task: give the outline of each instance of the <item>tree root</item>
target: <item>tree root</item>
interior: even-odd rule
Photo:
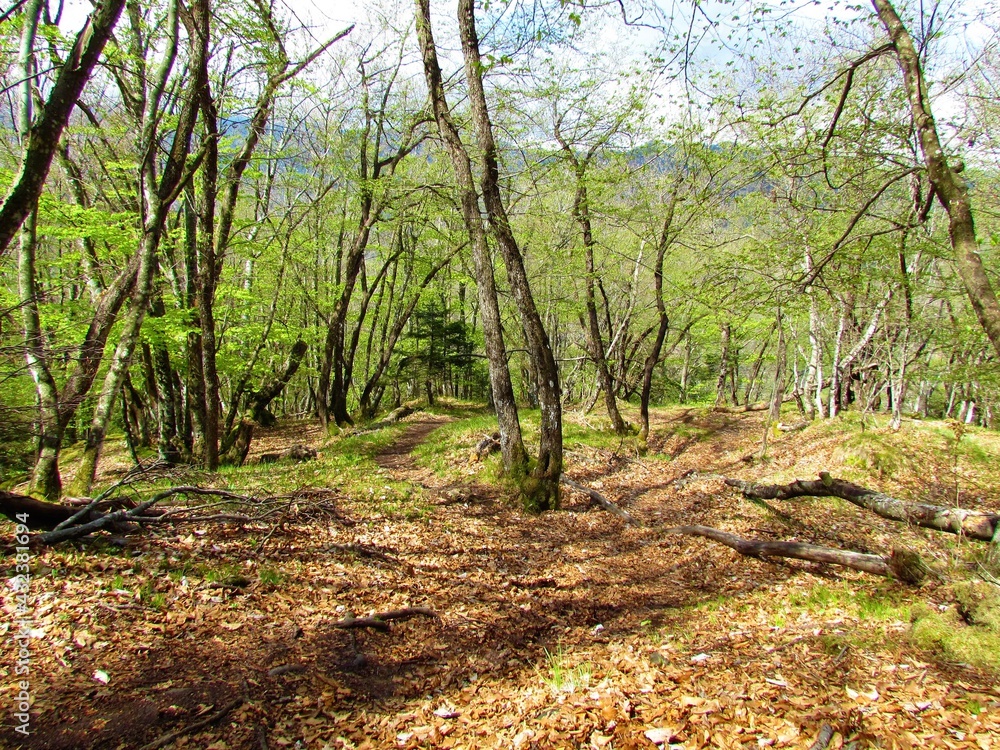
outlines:
[[[241,706],[245,703],[245,699],[241,696],[226,704],[223,708],[207,717],[186,727],[176,730],[164,735],[155,741],[142,746],[141,750],[155,750],[169,744],[176,739],[182,736],[196,731],[220,720],[232,711]]]

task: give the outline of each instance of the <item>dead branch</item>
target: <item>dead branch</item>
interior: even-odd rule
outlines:
[[[563,474],[561,478],[562,483],[571,488],[587,495],[590,500],[606,510],[618,516],[624,520],[630,525],[637,527],[641,526],[640,522],[627,512],[614,504],[597,491],[582,485],[570,479]]]
[[[245,699],[241,696],[228,703],[220,710],[197,722],[188,726],[171,732],[148,744],[143,746],[140,750],[154,750],[163,747],[179,737],[191,733],[220,720],[232,711],[244,704]]]
[[[1000,514],[919,503],[905,502],[879,492],[831,476],[824,471],[818,480],[798,480],[786,485],[763,485],[736,479],[725,479],[725,483],[740,490],[747,497],[784,500],[807,496],[820,497],[838,497],[887,519],[950,533],[967,536],[973,539],[990,542],[1000,529]]]
[[[807,420],[803,420],[795,423],[785,424],[787,423],[778,423],[777,429],[782,432],[792,432],[802,430],[811,425],[811,421]]]
[[[388,611],[363,618],[356,618],[350,612],[344,619],[332,624],[334,628],[349,630],[362,628],[378,630],[382,632],[389,632],[390,628],[387,622],[395,620],[404,620],[419,616],[439,619],[439,615],[429,608],[416,607]]]
[[[223,490],[201,488],[192,486],[180,486],[167,489],[156,494],[151,498],[130,508],[109,513],[87,523],[57,529],[38,535],[35,540],[42,544],[53,544],[82,536],[120,522],[159,520],[160,516],[144,516],[145,512],[158,502],[177,494],[217,496],[239,501],[249,502],[250,498]]]
[[[745,556],[761,559],[769,557],[782,557],[822,563],[834,564],[880,576],[900,579],[907,583],[915,585],[922,581],[927,569],[915,553],[901,550],[896,551],[889,557],[885,557],[794,542],[748,540],[731,533],[709,527],[696,525],[665,528],[666,533],[678,533],[707,538],[725,545]]]

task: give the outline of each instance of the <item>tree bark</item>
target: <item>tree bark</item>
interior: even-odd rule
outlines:
[[[308,348],[304,341],[298,340],[293,346],[282,372],[263,384],[261,388],[250,395],[247,410],[237,426],[227,434],[221,446],[220,453],[227,462],[241,465],[245,460],[250,447],[254,426],[262,423],[268,407],[272,401],[280,395],[299,368]]]
[[[726,382],[730,367],[730,350],[731,326],[729,322],[724,322],[721,326],[720,359],[716,388],[716,398],[715,403],[716,407],[725,406],[727,401],[726,394]]]
[[[522,254],[513,234],[499,185],[498,152],[489,115],[483,83],[483,66],[475,23],[474,0],[458,0],[458,20],[473,124],[483,161],[481,188],[489,223],[503,257],[511,290],[518,307],[527,339],[529,355],[537,374],[539,404],[541,413],[539,454],[529,480],[521,484],[528,509],[540,511],[559,508],[559,480],[562,470],[562,422],[559,374],[549,339],[534,301]]]
[[[91,14],[77,36],[73,47],[61,67],[38,119],[33,123],[23,151],[19,170],[0,208],[0,258],[41,196],[53,159],[59,147],[60,139],[80,96],[96,65],[125,5],[125,0],[105,0]]]
[[[177,0],[170,5],[168,24],[170,39],[155,78],[150,82],[142,115],[140,145],[143,157],[140,172],[140,193],[142,197],[142,235],[140,239],[138,276],[132,306],[126,319],[97,403],[81,461],[73,486],[75,495],[89,495],[117,395],[134,351],[151,296],[158,249],[170,207],[191,176],[191,169],[187,162],[200,99],[201,76],[192,76],[185,92],[167,158],[161,170],[157,168],[158,154],[155,146],[160,136],[161,100],[177,54],[178,24]],[[210,17],[208,0],[193,3],[190,13],[204,33],[189,36],[189,60],[193,70],[201,69],[208,54],[208,33]]]
[[[725,483],[740,490],[747,497],[784,500],[800,497],[838,497],[887,519],[945,532],[962,535],[982,541],[990,542],[996,533],[1000,519],[1000,514],[926,504],[905,502],[879,492],[868,489],[844,480],[834,478],[824,472],[818,480],[798,480],[786,485],[763,485],[736,479],[725,479]]]
[[[673,192],[667,204],[666,213],[657,248],[657,252],[653,267],[654,283],[654,300],[657,312],[657,323],[656,334],[650,351],[644,362],[640,401],[640,418],[639,443],[643,445],[647,441],[650,429],[649,420],[649,410],[654,369],[659,362],[662,349],[669,327],[669,319],[663,295],[663,269],[666,253],[674,238],[672,227],[675,210],[678,199],[677,192]]]
[[[615,386],[608,364],[607,354],[601,333],[596,301],[595,286],[596,273],[594,253],[595,243],[590,213],[589,196],[586,182],[588,167],[602,141],[597,142],[583,158],[579,157],[561,134],[558,122],[555,127],[555,136],[573,167],[576,179],[576,189],[573,206],[573,215],[581,230],[585,260],[585,304],[587,315],[584,329],[591,357],[597,370],[599,389],[604,392],[607,412],[616,433],[625,434],[628,428],[620,413],[615,396]]]

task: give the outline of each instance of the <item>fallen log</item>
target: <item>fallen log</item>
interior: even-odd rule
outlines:
[[[728,546],[744,556],[762,559],[769,557],[780,557],[838,565],[880,576],[898,579],[915,586],[923,580],[928,569],[915,553],[900,549],[894,550],[891,556],[886,557],[795,542],[748,540],[731,533],[710,527],[694,525],[667,528],[665,532],[704,537]]]
[[[390,412],[383,419],[368,425],[362,430],[353,431],[352,435],[361,435],[373,432],[397,424],[407,417],[422,409],[407,405],[403,405]]]
[[[580,484],[562,474],[561,481],[564,485],[587,495],[590,500],[606,510],[626,521],[630,525],[638,527],[642,524],[626,511],[620,508],[606,498],[597,491]]]
[[[992,541],[1000,526],[1000,514],[919,503],[907,502],[844,480],[834,478],[824,471],[818,480],[798,480],[785,485],[764,485],[737,479],[724,479],[726,484],[738,489],[748,498],[787,500],[799,497],[838,497],[887,519],[959,535],[986,542]]]
[[[48,502],[40,501],[27,496],[0,490],[0,513],[15,523],[23,524],[31,530],[52,529],[78,512],[79,508]]]
[[[739,414],[751,412],[765,411],[771,408],[771,403],[769,402],[759,402],[734,406],[717,405],[712,408],[712,412],[719,413]],[[791,401],[795,399],[794,393],[783,396],[781,403],[783,404]]]
[[[470,457],[470,462],[479,462],[485,460],[490,454],[501,451],[500,438],[500,432],[495,432],[491,435],[485,436],[475,447],[472,451]]]

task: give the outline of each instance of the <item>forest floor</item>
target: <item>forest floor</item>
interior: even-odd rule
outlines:
[[[496,479],[497,457],[474,463],[469,451],[492,428],[489,416],[472,409],[416,413],[403,423],[373,433],[328,439],[313,423],[284,424],[255,443],[253,455],[308,441],[321,452],[315,462],[252,465],[215,474],[176,469],[156,477],[157,486],[184,482],[288,499],[269,523],[160,526],[120,539],[85,542],[32,552],[31,735],[25,740],[11,725],[17,687],[12,626],[5,622],[0,659],[5,709],[0,746],[31,748],[501,748],[810,747],[825,723],[837,730],[829,747],[1000,748],[1000,694],[996,630],[961,621],[955,603],[960,583],[983,571],[988,545],[895,524],[839,500],[812,498],[780,503],[780,514],[742,498],[711,474],[782,483],[825,470],[900,497],[984,509],[1000,508],[1000,434],[911,421],[896,433],[877,420],[852,415],[772,438],[766,460],[743,460],[760,446],[763,416],[676,408],[657,411],[648,454],[637,455],[633,439],[614,436],[593,416],[566,414],[566,463],[570,477],[601,492],[642,521],[635,529],[567,490],[560,512],[524,515]],[[705,524],[753,538],[795,540],[884,555],[897,544],[920,551],[940,574],[918,588],[831,566],[749,559],[707,540],[663,533],[676,524]],[[391,622],[389,632],[339,629],[335,622],[406,607],[430,608],[436,615]]]

